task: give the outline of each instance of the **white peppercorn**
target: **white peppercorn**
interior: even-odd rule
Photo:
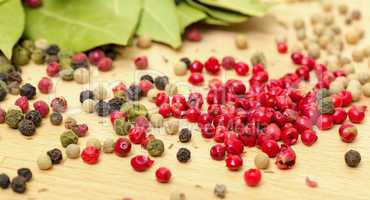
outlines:
[[[91,99],[86,99],[82,104],[82,108],[84,112],[89,113],[93,113],[95,105],[95,101]]]
[[[319,13],[315,13],[317,14],[313,14],[310,19],[312,25],[315,25],[323,21],[323,16]]]
[[[303,45],[300,43],[294,43],[292,46],[291,51],[294,52],[301,52],[303,49]]]
[[[345,89],[344,83],[336,80],[330,83],[330,85],[329,90],[331,94],[334,94],[339,92],[343,90],[344,89]]]
[[[339,78],[338,76],[335,80],[335,81],[340,82],[343,84],[344,88],[346,88],[349,82],[349,79],[347,77],[341,76]]]
[[[342,3],[343,4],[338,5],[338,12],[342,15],[343,15],[347,14],[348,10],[348,6],[346,4]]]
[[[322,10],[326,12],[331,12],[333,8],[333,6],[332,2],[331,2],[328,0],[327,0],[323,2],[322,5]]]
[[[151,115],[150,118],[151,123],[154,128],[160,128],[164,125],[163,124],[164,119],[162,115],[157,113],[155,113]]]
[[[347,78],[350,80],[358,80],[358,74],[357,73],[353,73],[348,75],[347,74]]]
[[[246,49],[248,48],[248,44],[247,37],[245,35],[239,34],[235,37],[235,44],[238,49]]]
[[[306,30],[304,29],[300,29],[296,31],[296,34],[297,40],[302,41],[306,39]]]
[[[188,70],[188,68],[185,62],[179,61],[175,63],[174,67],[174,71],[175,75],[180,76],[182,76],[186,75],[186,74]]]
[[[227,190],[226,191],[226,186],[222,184],[216,184],[215,188],[214,189],[214,193],[216,197],[223,199],[225,198]]]
[[[347,75],[354,73],[355,69],[354,69],[353,65],[349,64],[347,64],[343,66],[342,69]]]
[[[150,38],[143,36],[139,36],[137,39],[136,46],[137,44],[137,47],[144,49],[150,48],[152,45],[152,40]]]
[[[365,84],[370,81],[370,73],[367,69],[366,71],[365,70],[361,71],[355,74],[357,74],[358,81],[359,80],[362,85]]]
[[[328,26],[331,26],[334,22],[335,20],[334,15],[328,14],[329,15],[325,15],[324,20],[324,24]]]
[[[174,135],[178,133],[179,129],[179,121],[175,119],[170,119],[170,120],[164,123],[165,130],[168,135]]]
[[[114,149],[115,141],[113,139],[109,138],[110,139],[105,139],[103,143],[103,152],[106,153],[113,153]]]
[[[149,90],[147,94],[147,96],[150,102],[154,102],[154,100],[155,100],[158,93],[159,92],[158,89],[154,89],[154,88],[150,90]]]
[[[331,42],[332,38],[331,36],[327,35],[323,35],[319,38],[318,42],[321,48],[324,49],[325,49],[330,42]]]
[[[345,35],[345,36],[347,43],[352,45],[357,44],[360,39],[361,33],[357,30],[354,28],[350,29],[349,30]]]
[[[365,84],[362,86],[362,91],[364,95],[364,96],[369,97],[370,97],[370,82]]]
[[[305,24],[303,19],[302,18],[298,18],[294,20],[293,23],[293,27],[297,30],[305,28]]]
[[[364,58],[364,51],[360,49],[354,49],[352,53],[352,57],[353,61],[358,62],[362,62]]]
[[[319,45],[315,43],[311,43],[313,44],[309,44],[308,47],[307,51],[309,56],[313,58],[317,59],[319,58],[321,54],[321,50]]]
[[[317,36],[319,37],[320,36],[324,33],[325,27],[323,24],[316,24],[313,28],[313,33]]]
[[[366,46],[363,50],[365,58],[366,57],[370,57],[370,45],[368,46]]]
[[[37,164],[40,170],[47,170],[53,167],[52,162],[49,156],[45,153],[45,154],[40,155],[37,160]]]
[[[339,61],[338,59],[339,63],[338,64],[342,67],[346,65],[346,64],[350,64],[351,63],[351,59],[345,56],[340,55],[342,56],[339,57]]]
[[[173,96],[177,94],[178,93],[178,89],[176,84],[174,84],[170,83],[166,85],[165,90],[166,94],[169,96]]]
[[[34,42],[36,48],[40,49],[45,50],[49,47],[49,45],[46,39],[39,39],[35,40],[35,44]]]
[[[89,138],[86,143],[87,148],[88,146],[92,146],[100,150],[102,146],[102,145],[99,139],[95,138]]]
[[[74,79],[77,83],[82,84],[88,83],[90,78],[89,76],[90,74],[88,69],[82,67],[80,68],[76,68],[78,69],[74,70],[73,77],[74,75]]]
[[[75,159],[79,157],[80,155],[80,146],[76,144],[71,144],[67,146],[66,149],[66,153],[67,157],[71,159]]]
[[[93,90],[94,96],[97,100],[105,100],[103,99],[107,98],[108,92],[105,86],[103,85],[105,84],[99,83],[101,84],[97,84],[99,85]]]
[[[255,166],[259,169],[267,169],[269,166],[270,161],[268,156],[264,153],[258,153],[255,158],[254,160],[255,164]]]
[[[350,80],[349,84],[348,82],[347,90],[351,92],[353,101],[357,101],[360,100],[361,95],[362,91],[362,87],[360,82],[357,80]]]

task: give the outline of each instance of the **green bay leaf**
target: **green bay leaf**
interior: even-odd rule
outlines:
[[[230,26],[230,24],[224,21],[211,17],[208,17],[203,21],[207,24],[221,26]]]
[[[258,0],[198,0],[202,3],[211,6],[219,7],[220,8],[232,10],[236,12],[239,12],[246,15],[255,16],[263,16],[267,11],[271,4],[263,3]]]
[[[1,2],[0,7],[0,49],[4,54],[4,55],[10,59],[12,55],[12,49],[15,43],[18,41],[22,34],[24,29],[24,11],[20,0],[7,0]]]
[[[160,2],[157,0],[144,0],[144,7],[141,20],[136,34],[151,38],[156,41],[165,43],[177,49],[181,44],[181,32],[175,4],[174,0],[160,0]]]
[[[187,0],[187,3],[193,7],[203,11],[209,15],[211,17],[220,21],[224,21],[227,23],[239,23],[243,22],[247,20],[247,16],[235,12],[222,10],[220,9],[209,7],[198,2],[199,1],[193,0]]]
[[[105,44],[111,44],[127,45],[135,32],[140,16],[142,4],[142,0],[62,0],[43,0],[43,6],[37,9],[27,9],[26,14],[27,18],[25,34],[28,37],[34,39],[45,38],[48,42],[58,44],[64,49],[68,49],[72,51],[84,51]]]
[[[187,3],[184,1],[183,1],[178,5],[177,6],[177,13],[178,15],[180,28],[182,32],[183,33],[186,27],[192,24],[202,20],[206,18],[207,16],[205,13],[197,9],[192,7]]]

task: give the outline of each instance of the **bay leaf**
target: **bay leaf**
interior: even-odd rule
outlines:
[[[195,0],[187,0],[187,3],[192,6],[198,9],[203,11],[213,18],[218,19],[222,21],[224,21],[228,23],[240,23],[247,20],[247,18],[246,16],[235,12],[229,11],[208,7],[202,4]]]
[[[24,11],[20,0],[7,0],[1,2],[0,7],[0,49],[6,57],[11,58],[12,54],[12,49],[16,42],[18,41],[22,34],[24,29]]]
[[[184,0],[177,5],[177,13],[178,15],[180,28],[182,33],[183,33],[186,27],[192,24],[202,20],[206,18],[207,16],[205,13],[197,9],[192,7],[187,3]]]
[[[160,2],[157,0],[144,0],[143,12],[139,26],[136,34],[151,38],[156,41],[165,43],[177,49],[181,44],[181,34],[180,27],[177,14],[176,7],[174,0],[160,0]]]
[[[267,11],[271,4],[265,3],[263,3],[258,0],[198,0],[202,3],[211,6],[219,7],[220,8],[233,10],[233,11],[242,13],[243,14],[253,16],[263,16]]]
[[[84,51],[105,44],[113,44],[126,45],[134,34],[141,14],[142,0],[61,0],[43,0],[43,6],[37,9],[27,9],[26,12],[27,17],[25,35],[30,38],[35,39],[44,38],[50,43],[55,43],[59,45],[64,49],[68,49],[72,51]]]
[[[203,21],[207,24],[221,26],[230,26],[230,24],[224,21],[211,17],[208,17]]]

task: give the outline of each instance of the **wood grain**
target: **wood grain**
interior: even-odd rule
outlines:
[[[190,144],[180,144],[176,136],[168,136],[161,130],[152,128],[151,132],[164,140],[166,148],[173,144],[171,149],[167,148],[164,156],[155,160],[154,166],[145,173],[137,173],[132,170],[129,163],[130,157],[138,153],[146,154],[146,152],[136,145],[128,158],[119,158],[113,155],[102,154],[99,165],[90,166],[85,164],[80,160],[67,160],[48,171],[39,171],[35,162],[39,154],[55,147],[61,148],[59,137],[64,127],[54,127],[45,119],[35,136],[29,139],[22,137],[17,131],[9,129],[6,125],[0,125],[0,170],[14,177],[19,167],[30,167],[34,173],[34,179],[29,183],[28,192],[23,195],[14,194],[11,190],[0,191],[0,199],[15,200],[58,200],[62,199],[85,200],[119,200],[126,196],[136,200],[147,200],[152,199],[167,200],[171,192],[176,190],[184,192],[188,199],[195,200],[216,199],[213,194],[214,184],[225,184],[227,188],[227,199],[259,199],[263,200],[284,199],[290,200],[297,199],[310,200],[333,199],[370,200],[370,173],[368,169],[370,165],[369,147],[370,139],[370,122],[368,118],[364,123],[358,126],[359,132],[358,140],[351,144],[346,144],[340,141],[337,126],[329,131],[319,133],[319,141],[311,148],[305,147],[300,141],[294,148],[298,156],[297,164],[293,170],[279,171],[273,163],[269,169],[273,173],[264,173],[262,184],[256,188],[250,188],[244,185],[242,175],[245,170],[254,167],[253,160],[258,149],[248,149],[244,157],[245,165],[240,172],[229,172],[224,166],[224,162],[211,161],[208,151],[214,142],[202,139],[194,125],[182,122],[181,126],[193,128],[194,136]],[[107,73],[94,72],[92,85],[79,85],[73,82],[63,82],[55,79],[55,91],[49,96],[38,94],[37,98],[49,101],[56,96],[65,96],[70,106],[67,115],[75,117],[81,122],[87,123],[90,128],[88,137],[82,138],[79,142],[83,148],[89,136],[101,139],[116,137],[108,119],[103,119],[91,114],[81,113],[78,100],[79,92],[102,80],[110,87],[115,81],[122,80],[128,84],[145,73],[159,74],[163,73],[169,75],[171,81],[179,85],[181,92],[198,91],[205,92],[204,87],[191,87],[186,82],[187,77],[175,77],[172,68],[174,62],[183,56],[204,60],[211,55],[222,57],[226,55],[233,55],[238,59],[248,61],[253,52],[260,50],[266,53],[269,65],[268,70],[273,78],[294,70],[294,66],[289,62],[289,56],[282,57],[277,54],[274,43],[274,36],[278,33],[290,34],[290,41],[294,40],[293,32],[282,27],[278,21],[290,21],[299,16],[307,16],[318,11],[319,7],[316,3],[279,5],[266,17],[252,20],[245,24],[228,29],[204,29],[204,40],[200,43],[185,43],[184,47],[176,52],[169,48],[161,45],[155,45],[149,50],[140,50],[131,47],[123,49],[121,58],[116,62],[114,70]],[[45,73],[45,66],[30,65],[23,68],[25,81],[35,84]],[[344,153],[350,149],[355,149],[361,152],[363,161],[358,169],[349,169],[344,162]],[[153,173],[159,166],[167,166],[173,171],[173,178],[170,184],[157,184]],[[150,71],[135,71],[132,60],[136,55],[148,55],[150,62]],[[236,33],[244,33],[248,35],[250,48],[243,51],[235,49],[233,38]],[[188,147],[192,152],[192,160],[187,165],[177,162],[175,154],[179,147]],[[354,7],[369,8],[370,4],[367,0],[347,1]],[[319,187],[314,189],[305,185],[306,175],[319,182]],[[368,12],[364,12],[363,26],[369,31],[370,17]],[[221,72],[220,79],[236,78],[233,72]],[[6,102],[1,103],[1,107],[5,108],[14,103],[15,97],[9,96]],[[363,99],[360,103],[369,105],[369,99]],[[146,104],[156,111],[153,105],[144,100]],[[242,78],[245,82],[249,77]],[[365,36],[368,44],[369,37]],[[335,20],[344,20],[339,17]]]

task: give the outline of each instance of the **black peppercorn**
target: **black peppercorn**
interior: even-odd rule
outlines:
[[[191,157],[191,153],[188,149],[184,148],[180,148],[177,153],[177,160],[182,163],[184,163],[188,162]]]
[[[160,90],[164,90],[166,86],[169,82],[169,80],[167,76],[159,76],[155,78],[154,83],[157,89]]]
[[[185,57],[183,58],[180,59],[180,61],[186,64],[187,67],[188,65],[188,68],[191,64],[191,60],[189,58]]]
[[[25,114],[25,119],[32,121],[36,127],[39,127],[41,124],[42,119],[41,115],[38,111],[32,110]]]
[[[183,130],[182,128],[179,134],[179,138],[180,142],[185,143],[189,142],[191,139],[192,135],[191,131],[187,128],[183,128]]]
[[[0,101],[6,100],[5,99],[7,95],[7,93],[6,89],[5,89],[1,87],[0,88]]]
[[[4,83],[8,83],[8,78],[7,74],[3,73],[0,73],[0,80],[6,82]]]
[[[358,166],[361,161],[361,156],[359,152],[354,150],[349,150],[345,155],[345,161],[347,165],[348,166],[353,168]]]
[[[71,66],[74,70],[80,68],[89,68],[89,65],[87,61],[83,61],[75,62],[77,61],[72,61]]]
[[[4,174],[0,174],[0,188],[5,189],[7,189],[9,187],[10,183],[10,181],[9,176],[3,173]]]
[[[51,124],[55,125],[57,126],[62,124],[63,120],[63,115],[62,117],[61,113],[57,112],[53,112],[50,116],[50,120]]]
[[[138,85],[133,84],[131,85],[130,85],[128,89],[126,91],[126,95],[128,99],[134,101],[138,101],[143,94],[141,93],[143,93],[141,89]]]
[[[26,180],[25,178],[21,176],[16,176],[18,177],[13,178],[11,183],[11,187],[14,192],[19,193],[24,193],[26,190]]]
[[[32,85],[28,83],[24,85],[20,88],[20,95],[23,96],[28,97],[26,98],[30,100],[33,99],[36,94],[36,88]]]
[[[85,90],[84,92],[83,90],[80,94],[80,103],[82,103],[87,99],[94,99],[94,95],[93,91],[89,90]]]
[[[58,164],[62,161],[63,157],[62,153],[59,149],[55,148],[56,149],[53,149],[47,152],[47,154],[50,158],[53,164]]]
[[[51,44],[46,50],[46,53],[49,55],[58,55],[58,54],[60,50],[59,46],[55,44]]]
[[[115,97],[111,99],[108,102],[108,103],[110,107],[111,112],[115,111],[119,111],[120,110],[122,105],[125,103],[125,99],[121,97]]]
[[[109,58],[113,60],[115,60],[117,56],[118,52],[116,51],[115,46],[111,45],[106,45],[102,47],[101,47],[104,52],[105,55]]]
[[[27,136],[31,136],[35,134],[36,128],[34,124],[31,120],[23,119],[23,120],[19,122],[18,126],[18,130],[20,131],[22,135]]]
[[[17,174],[20,176],[25,178],[26,182],[30,181],[32,178],[32,173],[30,169],[26,168],[21,168],[17,170]]]
[[[150,83],[154,83],[154,80],[152,76],[148,74],[141,76],[140,80],[146,80],[152,82]]]
[[[99,116],[104,117],[108,115],[109,115],[111,109],[110,108],[109,104],[106,102],[102,100],[98,102],[95,106],[95,111],[98,115]]]

